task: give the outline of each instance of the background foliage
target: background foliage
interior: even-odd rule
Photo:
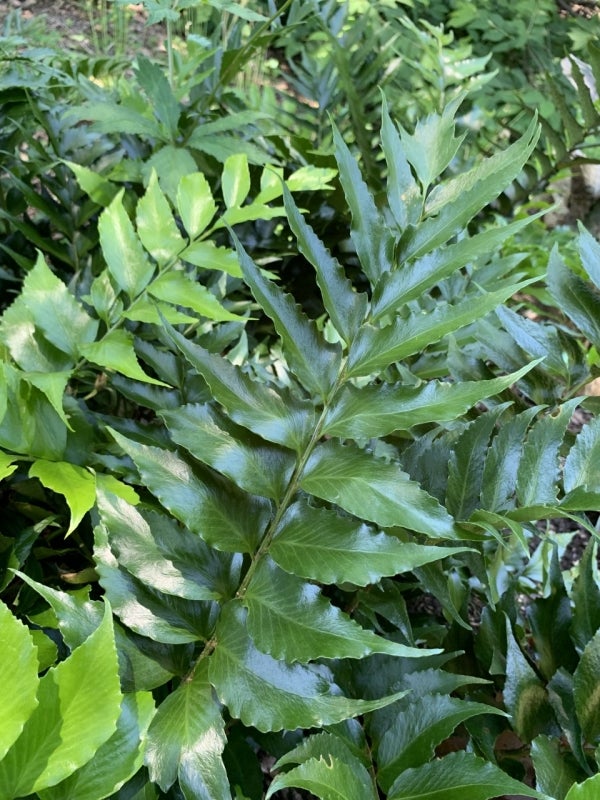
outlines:
[[[598,400],[585,394],[598,376],[600,247],[594,235],[594,173],[598,119],[598,20],[560,14],[552,3],[491,4],[485,15],[468,2],[447,4],[318,0],[260,4],[144,0],[146,20],[164,40],[164,59],[126,56],[126,30],[110,56],[98,54],[99,36],[128,21],[125,4],[87,7],[95,34],[90,52],[65,52],[40,25],[9,14],[0,43],[0,229],[0,480],[3,521],[0,536],[0,672],[5,715],[0,737],[0,799],[214,800],[309,796],[350,800],[519,796],[573,800],[596,796],[598,783],[600,602],[595,527],[600,505]],[[570,169],[569,212],[550,228],[548,191]]]

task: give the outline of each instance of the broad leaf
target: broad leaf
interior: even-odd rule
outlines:
[[[188,236],[193,239],[203,233],[216,213],[217,207],[212,195],[209,183],[202,173],[196,172],[182,177],[177,190],[177,207]],[[181,254],[184,259],[185,254]]]
[[[557,502],[557,484],[559,466],[558,461],[559,451],[568,424],[575,409],[580,401],[578,397],[564,403],[554,412],[539,419],[532,428],[527,438],[518,470],[517,493],[521,506],[546,505],[551,505]]]
[[[81,348],[82,355],[89,360],[101,366],[118,372],[127,377],[147,383],[162,386],[169,386],[162,381],[152,378],[142,370],[134,350],[134,337],[130,332],[122,329],[116,329],[110,331],[99,341],[86,345]]]
[[[203,269],[212,270],[218,270],[236,277],[242,277],[242,272],[237,259],[236,253],[229,248],[216,246],[214,242],[209,240],[202,241],[193,241],[180,255],[181,260],[190,263]]]
[[[324,676],[322,670],[300,665],[287,665],[258,650],[246,631],[246,611],[237,601],[228,603],[222,610],[216,633],[217,646],[210,660],[209,677],[220,698],[234,717],[240,718],[245,725],[253,726],[264,732],[299,728],[322,727],[384,706],[403,696],[403,691],[393,696],[371,701],[350,699],[342,695],[338,687]]]
[[[565,800],[596,800],[598,793],[600,790],[600,775],[597,774],[592,777],[588,778],[582,783],[573,785],[565,797]]]
[[[11,746],[20,735],[26,722],[38,704],[36,697],[38,686],[38,660],[36,656],[36,649],[26,626],[15,617],[4,603],[0,602],[0,640],[2,644],[2,656],[0,662],[0,684],[2,688],[2,724],[0,728],[0,759],[2,759]]]
[[[181,251],[185,249],[186,243],[179,232],[167,200],[158,183],[157,173],[153,170],[145,193],[139,201],[136,210],[136,222],[138,235],[144,247],[161,267],[173,261]]]
[[[399,711],[391,726],[384,734],[379,744],[377,757],[378,763],[378,783],[385,791],[389,791],[390,787],[398,775],[407,769],[421,765],[430,760],[434,755],[435,747],[451,735],[458,725],[471,717],[483,714],[492,714],[505,715],[499,709],[479,703],[467,701],[441,694],[421,696],[413,699],[407,709]]]
[[[29,470],[29,476],[38,478],[43,486],[64,496],[71,513],[71,517],[66,536],[72,533],[78,526],[87,512],[92,508],[95,502],[96,488],[95,476],[89,471],[79,466],[65,462],[54,462],[37,459]]]
[[[174,141],[178,134],[178,122],[180,114],[180,106],[176,98],[162,67],[144,56],[138,55],[137,61],[136,77],[140,85],[145,92],[151,104],[153,112],[163,125],[168,138]]]
[[[198,314],[215,321],[240,321],[244,318],[227,311],[210,291],[200,283],[191,279],[187,274],[180,271],[170,271],[161,275],[151,283],[148,289],[149,294],[158,299],[171,304],[193,309]]]
[[[314,758],[308,760],[287,772],[276,777],[270,786],[266,796],[267,800],[272,797],[275,792],[288,787],[304,789],[325,800],[376,800],[376,794],[369,773],[357,759],[351,757],[346,760],[341,760],[333,756],[325,756],[318,759]]]
[[[171,411],[160,412],[174,441],[185,448],[198,459],[229,478],[239,487],[251,493],[277,500],[281,498],[291,477],[295,463],[291,453],[266,442],[231,424],[226,417],[217,413],[207,405],[188,404]]]
[[[600,346],[600,295],[597,289],[569,270],[560,257],[555,246],[550,256],[547,275],[548,290],[551,296],[563,313],[567,315],[591,342],[596,346]]]
[[[432,312],[413,313],[408,319],[397,318],[389,325],[383,328],[378,328],[370,324],[363,327],[355,340],[348,357],[347,375],[353,377],[367,375],[385,368],[394,362],[400,361],[413,354],[422,352],[426,347],[438,341],[450,332],[454,332],[477,319],[484,316],[517,291],[530,282],[522,282],[494,292],[478,294],[464,298],[456,305],[445,304],[440,302]]]
[[[384,576],[398,575],[423,565],[463,551],[468,548],[427,546],[410,542],[403,542],[393,536],[371,530],[366,524],[346,516],[341,516],[330,510],[314,508],[304,500],[300,500],[288,508],[280,522],[269,550],[270,555],[284,569],[299,576],[327,584],[348,582],[360,586],[378,582]]]
[[[551,800],[548,796],[527,786],[511,777],[497,766],[471,754],[463,752],[457,752],[418,767],[407,770],[400,775],[390,789],[388,800],[489,800],[500,795],[510,794],[547,800]]]
[[[0,798],[21,797],[58,783],[92,758],[100,746],[115,733],[122,698],[119,687],[118,666],[110,609],[107,604],[103,620],[97,630],[65,660],[49,670],[40,681],[37,697],[38,705],[27,721],[20,736],[0,764]]]
[[[267,502],[247,495],[238,490],[229,482],[220,481],[214,476],[194,468],[176,453],[158,448],[139,444],[112,431],[112,435],[137,466],[144,485],[157,497],[161,504],[191,531],[201,536],[207,544],[227,552],[253,552],[268,522],[269,516],[269,506]]]
[[[208,679],[208,660],[199,662],[190,676],[183,681],[160,705],[150,727],[145,759],[152,781],[156,783],[166,792],[180,776],[180,782],[185,785],[186,797],[191,786],[196,794],[189,794],[190,798],[205,800],[224,800],[230,796],[229,783],[221,757],[226,741],[224,726],[220,708]]]
[[[367,298],[364,294],[355,292],[350,281],[346,277],[337,259],[333,258],[323,243],[317,236],[301,215],[288,189],[284,186],[283,190],[286,210],[290,226],[298,241],[300,251],[315,269],[318,283],[322,296],[324,305],[336,329],[347,343],[353,339],[364,319],[367,309]]]
[[[306,491],[338,505],[350,513],[384,527],[400,526],[438,538],[458,538],[458,532],[450,515],[433,497],[423,490],[395,463],[389,463],[355,447],[330,440],[319,445],[308,460],[300,485]]]
[[[321,658],[361,658],[376,652],[406,657],[419,657],[439,653],[439,650],[421,650],[386,640],[363,628],[323,597],[318,587],[283,571],[269,559],[263,559],[254,573],[242,600],[243,604],[248,608],[247,627],[250,635],[260,650],[286,662],[297,662],[304,663]]]
[[[236,208],[240,207],[247,198],[250,188],[250,175],[248,165],[248,158],[244,153],[228,156],[223,166],[221,185],[223,196],[227,209]]]
[[[595,286],[600,289],[600,245],[596,239],[586,229],[581,222],[578,222],[579,234],[577,241],[577,245],[583,266]]]
[[[563,470],[564,492],[569,492],[579,487],[583,487],[589,492],[600,492],[600,419],[596,418],[584,426],[578,434],[576,440],[565,461]]]
[[[561,752],[559,740],[540,735],[533,740],[531,747],[531,754],[535,772],[537,788],[549,794],[557,800],[564,800],[570,788],[580,776],[579,772],[571,761],[565,757],[565,753]]]
[[[506,679],[504,689],[504,702],[506,707],[511,714],[514,728],[519,736],[525,741],[531,741],[540,730],[544,723],[544,718],[548,716],[549,707],[546,690],[523,654],[513,635],[508,617],[506,621],[507,641],[506,668]]]
[[[384,436],[397,430],[407,430],[416,425],[450,421],[460,417],[475,404],[508,388],[530,370],[530,365],[517,372],[496,379],[455,383],[436,381],[431,381],[416,387],[402,385],[378,384],[359,388],[348,384],[343,387],[328,410],[325,421],[324,432],[344,438],[367,438]]]
[[[290,393],[277,390],[251,378],[227,360],[211,353],[200,346],[192,343],[173,329],[167,329],[166,333],[190,363],[206,380],[215,399],[224,406],[233,421],[248,428],[269,441],[284,445],[300,452],[305,448],[317,424],[317,418],[312,404],[298,399]]]
[[[402,230],[406,227],[408,223],[414,224],[418,221],[421,211],[421,192],[412,174],[398,129],[390,117],[386,99],[383,95],[382,106],[382,120],[381,133],[382,147],[385,157],[388,170],[387,193],[388,201],[398,227]]]
[[[143,763],[143,749],[147,732],[155,711],[154,702],[151,693],[138,692],[124,695],[115,733],[100,747],[90,761],[56,786],[39,792],[40,800],[102,800],[114,794],[139,770]]]
[[[592,537],[587,545],[578,565],[578,573],[572,585],[571,598],[573,602],[571,636],[577,647],[582,651],[600,628],[600,582],[598,578],[596,557],[597,543]]]
[[[27,372],[23,376],[27,382],[34,386],[42,392],[48,400],[52,407],[68,429],[73,430],[68,417],[64,410],[63,403],[65,393],[69,381],[72,375],[72,371],[63,372],[57,371],[50,372]],[[5,415],[0,414],[0,419]]]
[[[110,272],[117,285],[132,299],[143,291],[151,279],[155,269],[154,265],[148,260],[125,209],[123,205],[123,192],[122,191],[102,213],[98,223],[98,228],[103,254]]]
[[[327,343],[316,327],[315,323],[307,318],[290,295],[284,293],[271,281],[266,279],[236,238],[235,242],[245,280],[262,309],[271,319],[283,343],[283,347],[291,369],[307,389],[324,398],[328,397],[334,385],[340,365],[340,348]]]
[[[600,734],[600,629],[585,647],[578,666],[574,674],[574,695],[577,712],[585,740],[592,743]]]

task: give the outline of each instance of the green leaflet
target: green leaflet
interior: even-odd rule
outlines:
[[[378,582],[384,576],[402,574],[422,565],[468,549],[469,548],[439,547],[403,542],[393,536],[371,530],[366,524],[346,516],[341,516],[330,510],[314,508],[301,498],[288,508],[279,524],[269,550],[270,555],[285,570],[299,576],[327,584],[348,582],[360,586]]]
[[[480,703],[467,701],[441,694],[419,696],[413,699],[407,709],[399,711],[391,726],[384,734],[380,741],[377,753],[378,769],[378,782],[384,791],[389,791],[390,787],[401,772],[428,762],[434,755],[435,747],[451,735],[458,725],[471,717],[483,714],[506,715],[502,710]]]
[[[84,468],[65,462],[53,462],[39,459],[34,462],[29,471],[29,476],[38,478],[43,486],[64,496],[71,513],[71,519],[66,536],[72,533],[78,526],[87,512],[92,508],[95,502],[96,490],[96,483],[94,475]]]
[[[388,800],[489,800],[499,795],[512,794],[544,800],[552,800],[548,796],[527,786],[511,777],[495,765],[466,752],[457,752],[418,767],[407,770],[400,775],[392,786],[388,795]]]
[[[505,307],[501,306],[495,311],[504,328],[524,351],[539,359],[543,359],[544,367],[550,371],[568,380],[569,370],[564,358],[564,348],[561,344],[557,328],[535,322]]]
[[[167,138],[175,140],[179,132],[178,123],[181,109],[162,67],[150,61],[144,56],[140,56],[137,60],[136,78],[149,99],[153,112],[162,124]]]
[[[110,330],[101,340],[81,347],[81,354],[91,361],[111,370],[114,370],[132,379],[160,386],[169,386],[163,382],[147,375],[142,369],[136,356],[134,348],[134,337],[130,332],[123,329]]]
[[[536,776],[536,786],[542,791],[549,793],[557,800],[564,800],[570,788],[580,776],[579,771],[565,758],[565,754],[561,752],[559,741],[540,734],[533,741],[531,745],[531,754]]]
[[[220,599],[233,591],[239,576],[240,557],[232,557],[210,548],[197,536],[180,527],[175,520],[163,514],[136,509],[124,500],[112,494],[98,491],[98,508],[102,520],[109,530],[113,550],[120,565],[147,586],[169,595],[192,600],[209,600]]]
[[[577,240],[578,251],[584,268],[596,287],[600,289],[600,245],[597,241],[586,229],[581,222],[578,222],[579,232],[579,236]]]
[[[600,775],[597,774],[592,777],[588,778],[582,783],[573,785],[565,797],[565,800],[596,800],[600,786]]]
[[[48,341],[42,334],[40,329],[36,327],[36,321],[33,314],[26,305],[24,297],[20,294],[3,313],[0,319],[0,339],[7,347],[12,357],[21,369],[35,373],[44,373],[69,370],[73,364],[73,359]]]
[[[264,441],[246,431],[231,424],[224,415],[219,414],[207,405],[188,404],[171,411],[160,412],[174,441],[185,448],[198,459],[229,478],[238,486],[248,492],[277,500],[283,496],[295,465],[292,454]]]
[[[83,345],[93,341],[98,329],[98,322],[90,317],[60,279],[55,276],[47,265],[41,253],[39,253],[34,266],[25,277],[21,294],[18,303],[22,302],[27,308],[35,324],[43,333],[46,339],[63,353],[67,354],[73,361],[77,359]],[[44,366],[39,366],[40,371],[44,371]]]
[[[115,732],[96,752],[93,759],[56,786],[37,792],[41,800],[102,800],[112,795],[138,771],[143,763],[143,749],[148,729],[155,711],[154,702],[151,693],[135,692],[124,696],[121,705],[121,711]]]
[[[223,166],[221,187],[225,204],[228,209],[240,207],[246,199],[250,190],[250,175],[248,165],[248,157],[243,153],[239,153],[228,157],[225,161]]]
[[[27,720],[21,734],[0,764],[0,798],[6,800],[27,795],[58,783],[92,758],[96,752],[115,732],[122,697],[119,689],[118,666],[110,609],[106,604],[103,621],[94,633],[64,661],[49,670],[40,680],[37,695],[38,704]]]
[[[133,460],[145,485],[171,513],[191,531],[201,536],[207,544],[225,552],[254,552],[269,519],[269,504],[260,498],[251,497],[235,488],[231,483],[198,468],[194,468],[177,453],[150,446],[142,445],[111,431],[113,437]]]
[[[283,191],[286,211],[291,228],[297,238],[300,251],[314,267],[325,307],[335,327],[346,343],[350,343],[358,331],[365,317],[367,309],[367,298],[364,294],[355,292],[350,281],[346,277],[337,259],[333,258],[327,249],[301,215],[288,189],[284,184]]]
[[[310,759],[284,774],[277,776],[270,786],[266,796],[267,800],[277,791],[289,787],[305,789],[318,797],[328,800],[376,800],[375,790],[367,770],[357,759],[350,756],[345,761],[332,756]]]
[[[386,97],[382,94],[382,120],[381,133],[382,147],[388,169],[388,177],[387,196],[390,208],[397,224],[401,231],[409,224],[414,224],[418,221],[421,210],[421,192],[412,174],[398,129],[390,117]],[[383,279],[388,273],[384,273]]]
[[[317,446],[309,459],[300,482],[301,488],[321,498],[337,504],[345,510],[382,527],[400,526],[426,534],[431,537],[454,539],[459,538],[459,533],[447,511],[394,463],[388,463],[351,445],[345,445],[329,440]]]
[[[55,371],[53,372],[31,372],[23,373],[23,378],[33,386],[40,390],[45,396],[54,410],[68,429],[73,431],[69,418],[65,412],[63,406],[64,395],[72,375],[72,371],[62,372]],[[0,413],[0,420],[4,415],[4,413]]]
[[[209,240],[202,241],[193,241],[180,255],[182,260],[205,269],[212,270],[219,270],[235,277],[242,277],[242,273],[237,258],[235,251],[228,248],[215,246],[215,243]]]
[[[395,242],[393,234],[386,225],[362,176],[358,165],[336,127],[333,125],[333,132],[336,160],[338,164],[340,181],[344,190],[345,197],[352,215],[351,235],[361,266],[373,286],[383,273],[392,270],[393,252]]]
[[[579,403],[579,398],[575,398],[562,404],[556,411],[541,418],[533,426],[527,438],[518,470],[517,485],[517,496],[522,506],[544,505],[554,505],[557,499],[558,460],[559,450],[568,424],[575,409]]]
[[[208,679],[208,660],[199,662],[192,674],[183,680],[177,688],[160,705],[149,729],[145,760],[152,781],[157,783],[166,792],[179,777],[187,796],[192,800],[199,796],[203,800],[224,800],[230,796],[229,783],[221,758],[226,741],[225,730],[220,708]]]
[[[356,337],[349,353],[347,365],[347,376],[354,377],[368,375],[418,352],[422,352],[426,347],[438,341],[448,333],[456,331],[488,313],[510,296],[531,282],[527,281],[518,284],[511,285],[495,292],[483,293],[467,297],[456,305],[450,305],[439,302],[433,311],[414,313],[406,319],[396,317],[393,322],[384,328],[377,328],[369,324],[364,326]]]
[[[281,339],[290,367],[296,376],[310,391],[323,398],[327,398],[335,383],[340,365],[340,347],[327,343],[316,327],[315,323],[306,317],[290,295],[285,294],[271,281],[266,279],[245,251],[239,241],[235,239],[236,247],[246,282],[263,310],[271,319]]]
[[[242,600],[248,610],[247,623],[248,632],[260,650],[289,663],[297,662],[304,663],[321,658],[361,658],[376,652],[406,657],[421,657],[442,652],[438,650],[422,650],[389,641],[361,627],[324,597],[318,587],[283,571],[269,559],[263,559],[254,573]]]
[[[573,688],[576,710],[586,742],[593,742],[600,733],[600,632],[598,630],[586,646],[574,674]]]
[[[391,272],[384,273],[374,288],[371,311],[371,320],[376,321],[395,312],[403,305],[422,296],[425,292],[466,264],[486,258],[510,236],[516,234],[532,221],[531,216],[502,227],[489,229],[448,246],[444,245],[408,264],[402,264]]]
[[[0,758],[1,760],[21,733],[25,724],[38,704],[36,696],[38,685],[38,661],[35,648],[27,628],[15,617],[4,603],[0,602],[0,640],[3,644],[0,665],[0,684],[2,688],[3,722],[0,728]]]
[[[579,434],[565,461],[563,469],[564,492],[570,492],[579,487],[583,487],[589,492],[600,492],[600,419],[596,418],[588,424],[584,425]]]
[[[566,314],[593,344],[600,347],[600,296],[596,288],[569,270],[559,255],[555,246],[551,253],[548,267],[547,278],[548,290],[559,308]]]
[[[428,217],[408,238],[398,255],[401,261],[421,256],[444,243],[474,217],[481,209],[502,192],[519,173],[529,157],[539,137],[539,126],[534,118],[528,129],[522,137],[503,151],[478,164],[471,170],[437,186],[428,196],[426,210]]]
[[[573,602],[571,636],[576,646],[582,651],[595,634],[600,628],[600,582],[597,576],[596,556],[597,544],[592,537],[587,545],[579,563],[577,576],[573,582],[571,593],[571,598]]]
[[[324,432],[344,438],[367,438],[384,436],[397,430],[407,430],[413,426],[427,423],[451,421],[465,414],[468,409],[477,403],[502,391],[515,383],[534,366],[530,365],[518,371],[496,379],[455,383],[436,381],[431,381],[417,387],[383,384],[371,385],[360,388],[348,384],[343,387],[329,408],[325,419]]]
[[[158,299],[174,305],[190,308],[198,314],[212,320],[219,321],[241,321],[243,318],[226,310],[206,287],[190,278],[187,274],[179,271],[175,272],[171,271],[161,275],[151,283],[148,289],[149,294]]]
[[[269,441],[300,451],[307,445],[317,422],[315,411],[310,402],[300,400],[289,393],[253,380],[245,373],[226,359],[211,353],[200,346],[192,343],[173,329],[167,329],[166,333],[190,363],[206,380],[215,399],[224,406],[233,421],[248,428]]]
[[[232,715],[264,732],[286,729],[321,727],[382,707],[403,696],[404,692],[378,700],[355,700],[342,696],[338,687],[323,676],[323,672],[299,664],[287,665],[258,650],[246,630],[246,612],[238,601],[232,601],[223,607],[216,632],[217,645],[210,660],[209,677],[220,698]]]
[[[188,236],[193,239],[202,234],[216,213],[217,208],[208,182],[203,174],[199,172],[194,172],[181,178],[177,191],[177,207]],[[185,258],[185,252],[181,257]]]
[[[123,205],[123,192],[122,190],[106,209],[102,212],[98,224],[99,235],[103,253],[109,270],[117,285],[132,299],[141,293],[146,287],[154,274],[155,268],[146,256]]]
[[[157,262],[159,266],[163,266],[174,260],[180,252],[185,249],[186,243],[179,232],[167,200],[159,185],[156,171],[152,170],[151,176],[146,191],[137,204],[136,213],[136,226],[138,235],[144,247]]]

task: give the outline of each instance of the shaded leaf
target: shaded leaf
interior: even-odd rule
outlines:
[[[573,686],[575,703],[582,730],[586,741],[593,742],[600,734],[600,630],[598,630],[586,646],[574,674]]]
[[[551,795],[556,800],[564,800],[570,787],[581,777],[574,764],[570,763],[565,753],[561,752],[559,741],[543,735],[538,735],[531,744],[531,754],[536,776],[536,785],[538,789]]]
[[[565,461],[563,469],[564,492],[569,492],[579,487],[583,487],[589,492],[600,492],[600,418],[595,418],[582,427]]]
[[[550,255],[547,274],[547,285],[551,296],[563,313],[567,315],[593,344],[600,347],[600,295],[594,287],[569,270],[560,257],[555,246]]]

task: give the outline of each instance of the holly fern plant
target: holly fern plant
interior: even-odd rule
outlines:
[[[394,124],[384,103],[381,136],[388,173],[385,207],[377,207],[345,142],[334,132],[339,179],[351,213],[351,261],[362,268],[356,286],[314,232],[295,203],[291,189],[311,189],[333,176],[308,169],[286,180],[266,169],[255,190],[244,157],[225,163],[219,199],[199,172],[183,178],[176,196],[167,196],[153,177],[137,206],[94,174],[72,167],[101,210],[99,228],[105,268],[94,277],[63,285],[40,257],[0,324],[3,353],[0,439],[5,498],[26,492],[27,502],[15,503],[10,520],[43,496],[54,510],[38,513],[32,525],[2,535],[2,586],[11,605],[0,604],[3,724],[0,728],[0,800],[36,797],[46,800],[271,798],[295,786],[323,799],[493,798],[505,793],[548,799],[501,769],[476,742],[441,757],[435,750],[462,722],[506,718],[519,710],[477,701],[470,692],[490,681],[444,668],[457,654],[443,645],[444,626],[413,626],[404,598],[417,579],[450,604],[443,610],[468,629],[457,601],[455,574],[468,568],[491,603],[499,592],[485,572],[506,547],[525,542],[524,525],[560,507],[560,478],[551,497],[523,487],[536,458],[558,457],[556,415],[535,407],[523,424],[522,395],[509,390],[536,366],[475,381],[440,380],[426,364],[439,363],[450,336],[468,338],[471,326],[528,284],[515,260],[496,257],[497,246],[527,223],[521,220],[468,236],[469,221],[518,175],[539,135],[535,121],[521,140],[464,173],[440,180],[462,143],[453,133],[456,104],[418,124],[412,135]],[[325,313],[311,320],[271,273],[255,264],[231,228],[238,223],[285,214],[291,238],[315,275]],[[90,538],[88,585],[63,592],[35,567],[35,542],[55,531],[77,538],[83,557]],[[598,475],[585,467],[586,454],[599,446],[591,425],[582,444],[570,442],[570,512],[598,503]],[[459,442],[444,486],[420,485],[418,445],[438,432]],[[504,420],[521,438],[538,413],[516,488],[515,449],[500,437]],[[482,458],[499,491],[484,487],[472,501]],[[594,776],[568,790],[568,799],[593,797]],[[276,773],[268,786],[260,769],[268,753]],[[460,297],[448,300],[456,280],[465,285]],[[222,233],[229,227],[232,247],[223,246]],[[599,664],[586,659],[586,680]]]

